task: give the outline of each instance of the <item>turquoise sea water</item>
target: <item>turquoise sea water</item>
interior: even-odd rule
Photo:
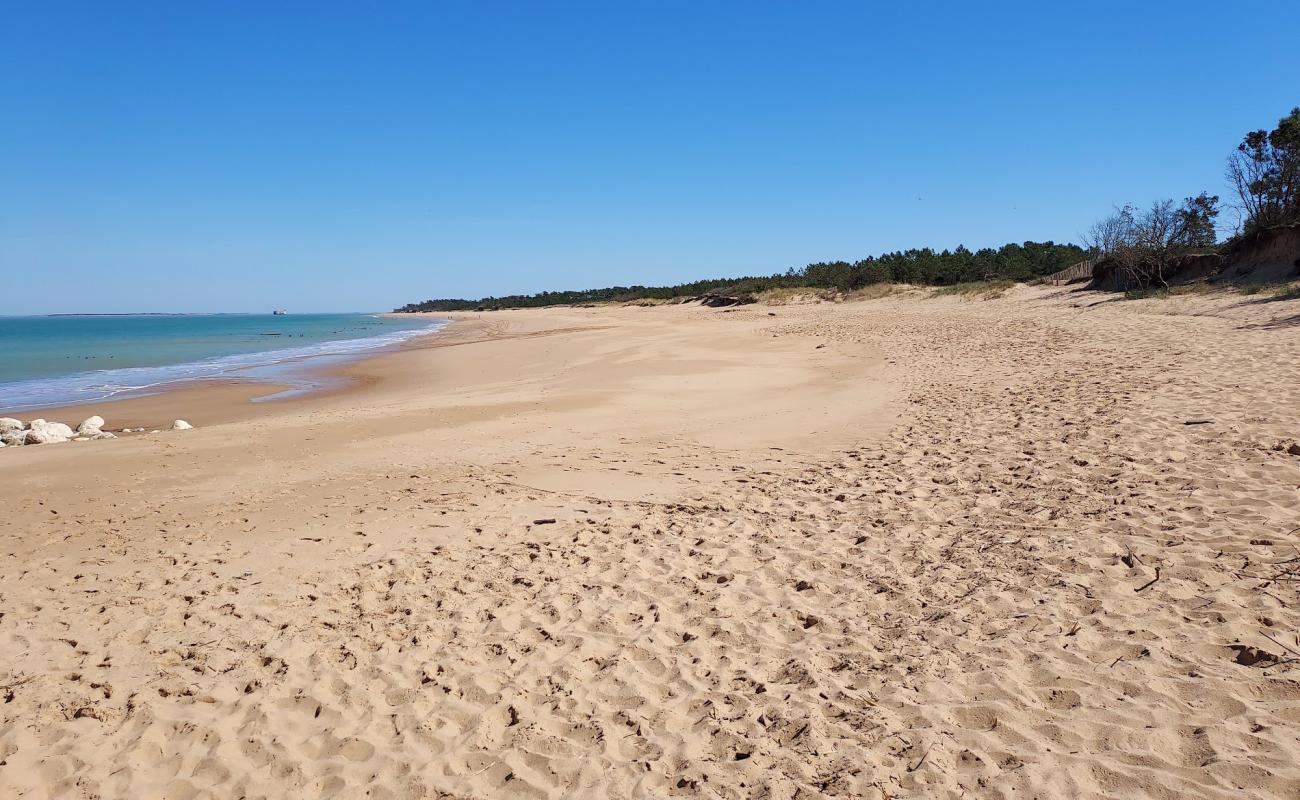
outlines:
[[[303,390],[313,385],[309,368],[435,331],[443,324],[423,318],[406,318],[359,314],[297,314],[281,315],[215,314],[211,315],[149,315],[0,317],[0,412],[74,403],[152,392],[180,381],[220,378],[237,378],[285,383]]]

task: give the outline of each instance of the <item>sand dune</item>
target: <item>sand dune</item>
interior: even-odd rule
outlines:
[[[1020,287],[997,301],[903,297],[849,304],[715,310],[682,307],[578,309],[465,315],[437,345],[383,356],[352,367],[358,390],[258,408],[185,396],[194,432],[0,453],[0,795],[7,797],[737,798],[940,797],[1300,797],[1300,457],[1285,450],[1300,434],[1300,304],[1221,295],[1115,303],[1093,294]],[[170,396],[116,405],[103,416],[146,425],[178,414]]]

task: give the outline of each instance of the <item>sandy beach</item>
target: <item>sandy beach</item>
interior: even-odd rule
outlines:
[[[1135,301],[1068,289],[1018,286],[999,299],[932,297],[927,290],[862,302],[708,309],[697,306],[609,307],[456,314],[445,333],[342,368],[350,388],[277,403],[249,404],[247,386],[204,387],[92,407],[114,427],[191,420],[196,430],[0,451],[0,796],[20,798],[493,798],[1300,797],[1300,446],[1300,308],[1300,302],[1222,292]]]

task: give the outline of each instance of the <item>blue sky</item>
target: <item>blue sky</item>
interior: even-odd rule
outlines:
[[[1225,195],[1223,161],[1246,130],[1273,126],[1300,98],[1300,5],[1270,4],[1264,20],[1234,3],[522,3],[77,3],[0,1],[0,273],[6,277],[0,313],[163,311],[376,310],[420,299],[771,273],[807,263],[917,246],[976,247],[1030,239],[1071,240],[1115,203],[1209,191]]]

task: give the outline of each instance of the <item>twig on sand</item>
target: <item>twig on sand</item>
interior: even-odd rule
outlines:
[[[1300,660],[1296,658],[1289,658],[1270,665],[1264,669],[1275,669],[1292,664]],[[1274,673],[1265,672],[1264,674],[1271,677]]]
[[[926,749],[921,758],[916,765],[907,768],[908,773],[914,772],[920,769],[923,764],[924,764],[933,745],[932,745]]]
[[[1194,419],[1192,420],[1186,420],[1182,423],[1189,426],[1192,425],[1196,425],[1209,424],[1214,421],[1211,419]]]
[[[1284,643],[1267,633],[1261,631],[1261,635],[1262,635],[1285,649],[1294,655],[1300,657],[1300,652]]]
[[[25,684],[35,679],[36,675],[30,675],[28,676],[22,677],[8,684],[0,684],[0,690],[9,690]]]
[[[1148,588],[1161,579],[1161,568],[1157,565],[1155,568],[1155,577],[1151,580],[1134,590],[1136,592],[1140,592]]]

